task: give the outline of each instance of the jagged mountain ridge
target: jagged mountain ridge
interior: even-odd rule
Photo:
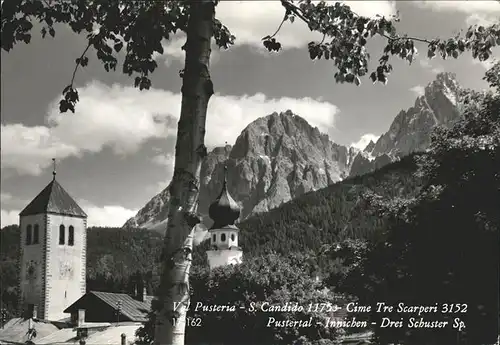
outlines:
[[[255,212],[264,212],[272,209],[307,192],[320,189],[342,180],[346,177],[364,174],[380,168],[413,152],[425,151],[429,145],[432,128],[437,125],[451,126],[460,116],[459,102],[462,89],[457,83],[454,75],[449,73],[441,73],[425,89],[424,95],[418,97],[413,106],[406,110],[402,110],[395,118],[388,131],[375,142],[370,142],[364,150],[360,150],[336,144],[329,139],[328,135],[320,133],[318,129],[308,124],[306,120],[289,110],[280,114],[276,113],[255,120],[242,131],[233,146],[218,147],[209,153],[202,165],[201,171],[199,209],[201,214],[206,215],[209,205],[219,194],[222,184],[223,165],[228,165],[228,188],[232,196],[242,207],[242,219]],[[168,193],[168,187],[150,200],[137,214],[126,222],[124,227],[141,227],[160,230],[165,228],[164,224],[168,213]]]
[[[242,131],[233,146],[217,147],[209,153],[202,164],[200,182],[199,212],[206,216],[209,205],[218,195],[222,186],[224,163],[228,168],[228,189],[233,198],[241,205],[243,219],[254,212],[265,212],[309,191],[320,189],[337,182],[348,176],[350,163],[354,152],[344,146],[336,144],[301,117],[288,111],[279,114],[275,113],[255,120]],[[140,210],[136,216],[128,220],[124,226],[154,228],[160,227],[168,213],[168,187],[148,202],[144,208]]]
[[[350,176],[361,175],[375,170],[413,152],[425,151],[429,146],[432,129],[437,125],[449,127],[460,118],[460,102],[464,90],[460,87],[452,73],[439,73],[435,80],[425,87],[424,94],[418,97],[413,106],[406,110],[401,110],[392,123],[388,131],[381,136],[376,143],[370,143],[365,150],[356,156],[351,167]]]

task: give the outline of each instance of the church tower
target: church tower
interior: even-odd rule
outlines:
[[[238,245],[238,238],[239,230],[233,223],[239,218],[241,210],[239,206],[230,195],[227,189],[227,168],[225,165],[224,170],[224,178],[222,190],[219,196],[209,207],[209,216],[214,222],[213,226],[209,229],[211,245],[211,249],[207,253],[210,269],[230,264],[237,264],[241,263],[243,254],[242,250]]]
[[[75,301],[85,294],[86,286],[86,229],[87,215],[56,180],[55,159],[54,164],[53,179],[33,200],[20,214],[20,260],[19,271],[20,307],[22,312],[44,320],[57,321],[69,316],[62,312]]]

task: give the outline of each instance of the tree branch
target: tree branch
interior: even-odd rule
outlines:
[[[306,17],[305,18],[301,12],[300,8],[299,8],[291,3],[290,3],[285,0],[281,0],[281,3],[286,10],[290,10],[293,13],[298,17],[303,20],[306,24],[309,24],[310,22]]]
[[[80,58],[77,59],[77,62],[73,72],[71,80],[70,85],[73,86],[77,70],[78,70],[78,67],[82,65],[82,60],[90,47],[91,47],[91,43],[89,39],[89,42],[85,49],[81,55]]]
[[[282,26],[287,19],[288,15],[289,14],[285,14],[278,28],[277,29],[269,38],[272,38],[276,36],[279,32]]]
[[[380,35],[386,38],[390,41],[396,41],[398,40],[405,39],[420,42],[430,44],[433,42],[431,40],[414,37],[410,36],[396,37],[391,37],[385,34]]]
[[[321,45],[323,43],[326,37],[326,33],[323,33],[323,37],[320,43]]]
[[[281,0],[283,7],[293,13],[298,17],[303,20],[306,24],[310,25],[311,21],[304,16],[301,9],[295,5],[286,1],[287,0]],[[403,39],[407,39],[415,41],[430,44],[433,42],[430,40],[411,36],[397,37],[391,37],[386,34],[382,34],[380,35],[384,37],[388,40],[391,41],[395,41]],[[351,10],[350,10],[352,14],[359,18],[361,17],[360,15],[355,12]],[[276,33],[275,34],[270,37],[273,37]]]

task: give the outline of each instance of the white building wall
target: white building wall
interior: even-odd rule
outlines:
[[[229,228],[215,229],[210,230],[210,234],[211,242],[212,245],[215,245],[220,248],[228,248],[232,246],[237,247],[238,245],[238,230],[233,228]],[[221,234],[225,234],[226,238],[224,242],[221,239]],[[213,241],[213,237],[215,234],[215,242]],[[232,240],[232,235],[234,235],[234,240]]]
[[[62,311],[78,299],[85,294],[86,284],[85,276],[86,272],[86,219],[50,214],[47,218],[47,238],[48,242],[47,249],[46,273],[47,277],[46,282],[46,291],[45,318],[52,321],[60,320],[69,316]],[[65,245],[59,245],[59,233],[60,225],[64,225],[65,229]],[[74,246],[68,246],[69,230],[69,226],[74,226]]]
[[[20,241],[19,272],[19,284],[20,292],[19,301],[20,311],[25,311],[28,304],[33,304],[37,306],[38,313],[37,316],[42,319],[43,315],[44,299],[43,300],[44,291],[44,277],[45,273],[44,266],[44,253],[46,241],[46,218],[44,214],[34,215],[20,217]],[[26,240],[27,226],[31,225],[32,236],[36,223],[39,227],[39,239],[38,244],[33,244],[27,245]],[[32,274],[28,274],[28,268],[31,264],[34,269]]]

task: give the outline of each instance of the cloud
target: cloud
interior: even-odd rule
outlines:
[[[495,0],[484,0],[452,1],[448,0],[438,1],[432,0],[434,1],[412,1],[412,3],[422,8],[428,8],[437,11],[457,12],[467,14],[466,23],[469,26],[477,24],[487,26],[498,22],[498,15],[500,12],[500,2]]]
[[[356,142],[351,143],[351,145],[349,146],[356,148],[360,150],[364,150],[368,144],[369,144],[372,140],[375,144],[376,142],[380,136],[373,134],[369,133],[361,136],[361,138]]]
[[[498,17],[496,18],[493,16],[489,16],[485,14],[473,13],[466,18],[466,22],[468,26],[474,25],[478,25],[489,26],[493,24],[498,21]]]
[[[0,214],[1,218],[0,219],[0,227],[2,228],[9,225],[15,225],[19,224],[19,216],[20,210],[7,210],[1,209]]]
[[[493,67],[493,65],[498,61],[494,59],[489,59],[485,61],[480,61],[476,59],[475,58],[472,62],[474,65],[478,65],[482,66],[485,70],[488,70]]]
[[[176,132],[171,120],[180,113],[179,96],[153,89],[145,93],[133,88],[124,88],[118,85],[109,87],[97,82],[93,82],[79,89],[80,99],[75,114],[70,113],[60,114],[56,101],[50,105],[46,121],[48,125],[31,127],[20,124],[1,124],[1,162],[2,170],[6,168],[14,169],[20,174],[39,175],[50,163],[52,158],[63,159],[70,156],[80,157],[85,152],[93,153],[101,151],[105,147],[111,147],[116,154],[123,155],[134,153],[146,141],[151,138],[162,138]]]
[[[96,226],[121,227],[128,219],[136,214],[139,210],[132,210],[116,205],[108,205],[101,207],[96,206],[86,201],[80,200],[78,203],[88,215],[87,224],[89,227]],[[19,224],[19,216],[20,210],[7,210],[1,209],[1,226],[2,228],[9,225]]]
[[[152,160],[155,164],[157,164],[161,166],[168,166],[166,167],[174,166],[175,158],[172,154],[168,154],[164,155],[160,154],[153,157]]]
[[[260,2],[254,1],[225,1],[218,4],[216,11],[216,16],[236,37],[236,44],[242,45],[244,44],[262,47],[262,38],[275,32],[279,25],[284,15],[284,9],[279,1]],[[305,46],[312,40],[317,40],[322,38],[318,33],[312,33],[305,23],[298,19],[293,23],[285,22],[276,38],[282,43],[284,49],[297,48]],[[346,4],[350,6],[352,10],[360,15],[373,17],[377,14],[388,16],[396,13],[395,3],[390,1],[347,1]],[[332,4],[336,1],[327,1],[328,3]]]
[[[251,122],[258,118],[272,113],[276,111],[279,112],[290,109],[296,114],[306,119],[312,126],[316,126],[322,132],[332,135],[333,130],[335,123],[335,116],[339,111],[336,106],[328,102],[322,102],[308,97],[300,98],[292,98],[284,97],[277,99],[267,98],[263,93],[258,93],[252,96],[229,96],[215,95],[209,106],[209,113],[207,119],[207,146],[220,146],[226,141],[229,143],[234,143],[237,137],[244,128]]]
[[[0,222],[0,227],[4,227],[6,226],[15,224],[16,226],[19,222],[19,214],[21,211],[20,207],[24,208],[28,203],[26,200],[19,199],[10,193],[1,191],[0,194],[0,200],[2,207],[0,217],[1,215]]]
[[[424,86],[420,85],[417,85],[409,89],[411,91],[417,95],[417,97],[420,96],[424,95],[425,91],[425,90]]]
[[[429,60],[425,59],[420,59],[418,60],[420,65],[425,68],[431,68],[431,65]]]
[[[165,180],[170,181],[173,175],[173,173],[175,162],[175,154],[176,153],[172,152],[171,153],[163,154],[159,154],[155,155],[152,159],[152,162],[158,165],[162,166],[166,168],[165,173]],[[162,188],[158,186],[157,188],[161,191],[165,188],[164,182],[161,182]]]
[[[282,20],[285,10],[279,1],[220,1],[216,9],[216,16],[230,31],[236,37],[235,46],[245,45],[255,47],[259,51],[265,51],[262,42],[262,38],[275,32]],[[279,33],[276,37],[282,44],[283,49],[303,48],[312,40],[321,40],[321,34],[310,31],[306,24],[298,19],[293,23],[285,22]],[[363,16],[373,17],[378,14],[387,17],[396,14],[395,1],[344,1],[356,13]],[[185,41],[185,34],[173,35],[171,40],[163,42],[164,54],[160,57],[165,59],[167,65],[176,59],[184,61],[184,51],[180,50]],[[219,57],[219,50],[214,46],[212,50],[211,64],[215,64]],[[331,5],[337,1],[326,1]]]
[[[10,193],[6,193],[2,192],[0,194],[0,202],[3,204],[7,203],[13,199],[12,195]]]
[[[156,52],[153,55],[153,59],[157,60],[164,60],[164,62],[168,67],[172,61],[177,60],[184,61],[185,55],[184,51],[180,48],[185,44],[186,38],[184,33],[173,35],[169,40],[162,40],[163,55]]]
[[[20,124],[1,124],[1,158],[2,170],[14,169],[19,174],[38,175],[51,164],[51,158],[63,159],[72,156],[80,157],[85,153],[96,153],[109,146],[117,155],[126,155],[135,153],[149,139],[175,137],[177,132],[177,121],[180,113],[181,95],[164,90],[154,89],[142,92],[132,87],[125,87],[117,85],[109,86],[96,82],[92,82],[79,90],[80,98],[75,114],[60,114],[55,103],[50,107],[46,126],[31,127]],[[322,131],[331,135],[335,122],[335,116],[338,112],[337,107],[331,103],[318,101],[307,97],[298,99],[285,97],[276,99],[269,98],[259,93],[254,95],[232,96],[215,94],[209,103],[205,143],[209,148],[221,145],[226,141],[233,143],[244,127],[257,118],[278,111],[292,110]],[[155,158],[156,163],[168,163],[168,158]]]
[[[442,72],[444,72],[444,68],[441,66],[439,65],[435,66],[432,62],[431,64],[431,60],[423,58],[419,58],[421,59],[418,59],[420,66],[428,70],[432,73],[434,74],[438,74]]]
[[[490,14],[494,12],[500,12],[500,4],[498,1],[490,0],[484,0],[452,1],[451,0],[445,1],[437,1],[433,0],[431,1],[413,1],[412,3],[421,7],[430,8],[437,11],[447,11],[460,12],[474,14],[481,13]]]
[[[185,44],[186,40],[186,36],[184,32],[181,32],[171,36],[170,40],[162,40],[162,47],[164,51],[162,55],[156,52],[153,54],[153,58],[157,61],[162,61],[167,67],[171,65],[173,61],[179,61],[183,63],[185,60],[185,52],[180,48]],[[213,43],[211,49],[212,49],[210,57],[210,64],[213,65],[219,61],[220,57],[220,53],[219,49],[215,43]]]
[[[130,210],[118,205],[107,205],[99,207],[85,200],[78,200],[78,203],[82,208],[88,216],[87,223],[88,227],[96,226],[121,227],[128,219],[136,214],[139,210]]]

